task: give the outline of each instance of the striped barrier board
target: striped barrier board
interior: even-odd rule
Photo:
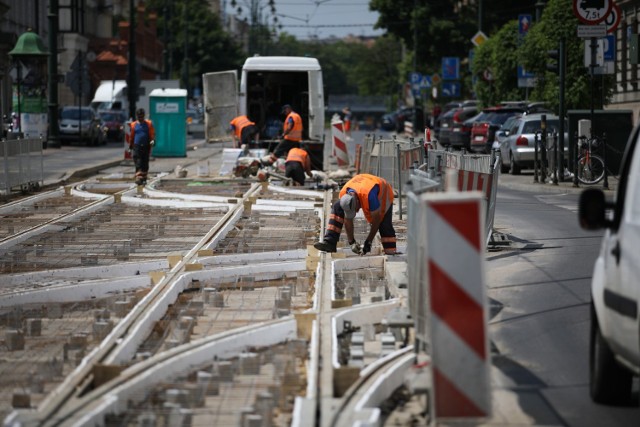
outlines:
[[[487,332],[487,307],[484,280],[484,229],[482,209],[482,195],[478,192],[460,193],[449,193],[423,194],[421,198],[426,210],[426,247],[424,259],[428,284],[429,304],[428,328],[430,335],[433,377],[432,407],[435,418],[483,418],[491,415],[490,362]]]
[[[491,194],[493,175],[490,173],[484,173],[462,170],[458,170],[458,189],[461,191],[480,191],[485,197],[488,200]]]
[[[130,124],[133,123],[130,121],[126,121],[124,125],[125,132],[124,149],[124,160],[132,160],[132,155],[129,151],[129,142],[131,130]]]
[[[349,167],[349,162],[348,153],[346,143],[346,136],[344,130],[344,126],[343,121],[340,120],[336,121],[332,121],[331,126],[332,132],[333,150],[332,150],[337,162],[338,167]]]

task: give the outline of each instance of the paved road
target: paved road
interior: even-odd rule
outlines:
[[[509,235],[514,242],[510,249],[487,256],[487,286],[491,304],[490,333],[494,351],[493,364],[497,371],[494,375],[494,393],[505,402],[512,401],[523,413],[511,412],[512,420],[529,419],[526,424],[586,427],[591,426],[628,426],[637,425],[640,415],[639,405],[623,408],[594,405],[589,398],[589,383],[588,364],[590,287],[593,265],[599,251],[602,232],[586,232],[579,227],[577,219],[577,192],[554,193],[535,191],[538,187],[532,185],[528,191],[510,189],[503,186],[499,189],[495,221],[496,230]],[[639,389],[636,382],[636,397]]]

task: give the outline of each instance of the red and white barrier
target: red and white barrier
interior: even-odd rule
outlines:
[[[339,168],[344,168],[349,166],[349,161],[347,148],[346,143],[346,136],[344,130],[344,123],[340,120],[331,121],[332,137],[333,144],[332,151],[336,158],[337,164]]]
[[[487,307],[484,280],[484,232],[481,195],[477,192],[447,193],[425,194],[422,199],[426,205],[426,252],[425,261],[430,301],[429,329],[431,338],[433,381],[432,406],[435,418],[466,418],[489,417],[491,410],[490,367],[489,346],[487,332]]]
[[[132,160],[132,155],[130,151],[129,150],[129,142],[131,130],[130,124],[133,122],[127,120],[124,124],[125,135],[124,142],[124,160]]]

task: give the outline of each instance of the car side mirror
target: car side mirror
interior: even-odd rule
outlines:
[[[496,133],[496,137],[504,137],[506,136],[506,132],[504,131],[497,131]]]
[[[612,222],[606,219],[606,209],[613,206],[612,204],[607,202],[603,191],[599,189],[591,188],[583,191],[580,196],[578,207],[579,222],[581,227],[586,230],[597,230],[603,228],[610,227]]]

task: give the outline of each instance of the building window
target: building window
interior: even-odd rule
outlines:
[[[62,33],[75,33],[84,34],[84,23],[86,0],[59,0],[59,31]]]

